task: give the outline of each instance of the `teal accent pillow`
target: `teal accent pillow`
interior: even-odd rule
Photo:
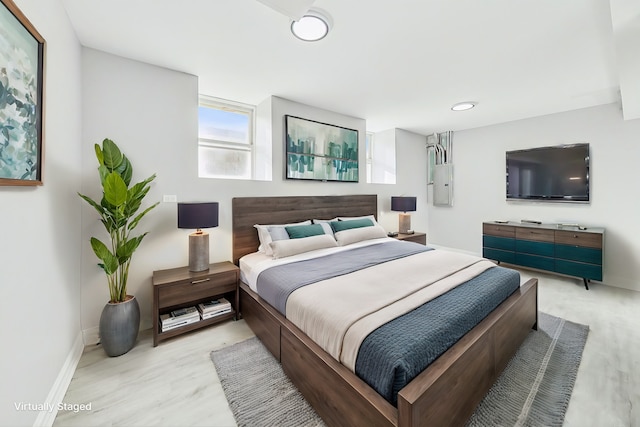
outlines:
[[[355,219],[357,220],[334,221],[330,223],[331,227],[335,233],[337,232],[350,229],[366,227],[369,227],[374,225],[370,219]]]
[[[325,234],[323,227],[319,224],[311,224],[313,225],[291,226],[285,227],[290,239],[304,238],[312,236]]]

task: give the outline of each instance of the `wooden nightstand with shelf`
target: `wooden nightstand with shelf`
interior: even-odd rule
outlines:
[[[183,267],[154,271],[152,279],[153,289],[153,310],[152,314],[153,330],[153,346],[157,346],[160,341],[191,331],[234,318],[238,319],[239,311],[239,294],[238,290],[239,278],[239,268],[230,262],[211,263],[209,269],[201,272],[191,272],[188,267]],[[162,332],[159,322],[160,315],[176,309],[190,306],[224,296],[232,303],[233,311],[228,313],[164,332]]]
[[[426,245],[426,233],[415,232],[412,234],[407,234],[397,233],[399,234],[393,237],[397,239],[409,241]]]

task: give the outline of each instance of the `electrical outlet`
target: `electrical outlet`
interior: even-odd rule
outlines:
[[[177,202],[177,196],[175,195],[164,195],[163,198],[163,202],[166,202],[173,203]]]

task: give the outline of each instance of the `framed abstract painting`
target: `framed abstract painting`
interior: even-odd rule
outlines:
[[[359,178],[358,157],[358,131],[356,130],[288,115],[285,116],[286,152],[286,179],[350,182],[358,182]]]
[[[11,0],[0,0],[0,185],[9,186],[31,186],[42,185],[43,147],[43,97],[45,41],[26,17]]]

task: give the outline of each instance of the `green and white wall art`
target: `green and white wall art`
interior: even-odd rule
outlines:
[[[0,0],[0,185],[42,185],[42,126],[44,55],[45,41],[12,0]]]
[[[358,182],[359,177],[358,160],[358,131],[338,126],[292,116],[286,114],[285,118],[286,148],[286,179],[293,179],[329,181]]]

